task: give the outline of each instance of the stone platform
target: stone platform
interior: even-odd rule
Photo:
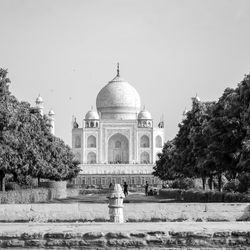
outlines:
[[[124,203],[124,214],[126,222],[157,222],[162,221],[166,222],[185,221],[207,221],[211,222],[216,221],[249,221],[250,219],[249,203]],[[1,204],[0,209],[0,222],[71,222],[91,222],[89,221],[102,222],[109,221],[109,215],[108,204],[88,203],[74,202],[72,203],[58,203],[22,204]]]
[[[250,222],[170,222],[166,223],[126,223],[122,224],[106,223],[40,223],[4,223],[0,224],[0,248],[26,248],[37,249],[35,248],[73,249],[171,249],[250,249]]]

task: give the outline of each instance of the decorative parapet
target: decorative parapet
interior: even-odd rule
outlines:
[[[80,164],[81,170],[80,174],[152,174],[153,170],[153,164]]]

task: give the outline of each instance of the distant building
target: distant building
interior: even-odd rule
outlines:
[[[81,162],[81,172],[76,181],[78,185],[98,185],[107,186],[111,183],[122,183],[125,181],[132,185],[143,185],[147,181],[151,184],[155,184],[160,183],[159,179],[152,175],[153,165],[157,158],[157,154],[162,151],[164,139],[164,124],[162,120],[156,127],[151,115],[144,107],[141,111],[141,102],[139,94],[134,87],[120,77],[119,64],[118,64],[116,77],[101,89],[96,98],[96,105],[97,111],[93,109],[87,112],[81,128],[75,119],[73,123],[72,136],[72,148],[76,158]]]

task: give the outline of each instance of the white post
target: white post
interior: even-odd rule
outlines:
[[[125,196],[121,187],[120,184],[114,184],[116,185],[112,186],[109,194],[107,198],[109,199],[109,209],[110,221],[116,223],[124,223],[123,208],[123,200],[125,197]]]

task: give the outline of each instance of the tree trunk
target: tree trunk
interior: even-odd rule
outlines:
[[[5,175],[2,179],[2,187],[1,188],[4,193],[5,191],[5,178],[6,180]]]
[[[0,191],[5,191],[5,175],[4,171],[0,170]]]
[[[207,189],[206,188],[206,177],[202,177],[202,182],[203,190]]]
[[[18,176],[17,173],[13,173],[13,181],[17,183]]]
[[[219,192],[221,192],[222,186],[222,177],[220,173],[218,176],[218,188]]]
[[[212,189],[213,191],[213,177],[212,174],[209,178],[208,184],[211,191]]]
[[[40,177],[38,177],[38,187],[40,187],[40,183],[41,183]]]

